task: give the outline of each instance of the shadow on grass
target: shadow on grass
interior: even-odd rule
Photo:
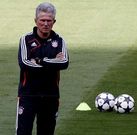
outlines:
[[[93,119],[99,115],[94,108],[94,101],[95,95],[103,90],[107,90],[111,91],[116,94],[119,94],[124,88],[124,91],[130,90],[131,95],[133,92],[136,98],[137,96],[135,93],[137,76],[137,70],[136,72],[137,67],[136,60],[137,59],[136,50],[132,50],[126,51],[121,49],[107,48],[79,48],[75,49],[69,49],[70,61],[70,67],[66,70],[61,72],[61,84],[60,82],[61,97],[60,114],[58,120],[56,133],[59,135],[81,135],[85,134],[86,129],[87,135],[92,133],[90,133],[94,127],[94,130],[99,130],[96,128],[102,128],[98,120],[94,120],[94,124],[92,122]],[[18,83],[19,75],[19,69],[17,59],[17,53],[18,49],[14,47],[7,49],[0,49],[0,105],[1,109],[0,114],[1,119],[0,123],[1,127],[0,130],[0,134],[9,135],[14,134],[14,130],[16,111],[16,100]],[[86,113],[86,116],[82,114],[75,111],[75,109],[79,103],[83,101],[84,99],[90,105],[92,109],[90,113]],[[100,130],[97,132],[100,133],[104,131]],[[91,119],[91,121],[88,122],[88,119]],[[83,122],[83,127],[80,126]],[[92,126],[98,124],[96,127]],[[102,116],[103,119],[105,119],[105,117]],[[106,123],[100,121],[104,124]],[[113,115],[109,117],[111,118]],[[72,129],[68,130],[65,129]]]

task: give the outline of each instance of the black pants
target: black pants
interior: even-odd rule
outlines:
[[[37,131],[37,135],[54,135],[54,132],[56,123],[56,119],[58,112],[59,100],[56,98],[38,97],[21,97],[18,102],[17,109],[16,127],[16,131],[17,135],[32,135],[33,123],[36,116]]]

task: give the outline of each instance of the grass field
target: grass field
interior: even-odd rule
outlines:
[[[137,111],[136,106],[133,113],[129,114],[123,114],[121,115],[114,112],[108,113],[109,112],[102,113],[98,112],[94,106],[94,102],[96,95],[103,91],[107,91],[117,96],[120,94],[125,93],[132,95],[136,102],[137,96],[137,52],[137,1],[133,0],[74,0],[57,0],[50,0],[57,8],[57,21],[54,27],[54,29],[64,37],[67,43],[70,56],[70,65],[68,71],[62,71],[60,89],[61,93],[59,119],[57,120],[56,135],[137,135]],[[0,33],[0,135],[13,135],[15,131],[16,102],[19,74],[19,70],[17,62],[17,58],[18,42],[21,35],[32,30],[32,27],[35,25],[33,20],[35,8],[42,1],[24,0],[21,1],[17,0],[5,0],[0,2],[0,24],[1,28]],[[76,111],[76,107],[83,101],[87,103],[91,107],[91,111],[84,112]],[[34,135],[35,135],[35,128],[34,130]]]

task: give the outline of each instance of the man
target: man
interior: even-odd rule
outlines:
[[[56,118],[58,113],[59,99],[59,90],[60,70],[66,69],[69,63],[67,50],[66,49],[66,45],[63,39],[56,33],[51,29],[56,21],[55,19],[56,11],[55,7],[49,3],[41,3],[36,9],[36,17],[35,19],[36,27],[33,28],[33,32],[27,34],[21,37],[19,47],[18,58],[20,69],[20,79],[18,93],[17,115],[16,122],[16,135],[32,135],[33,123],[36,116],[37,130],[37,135],[53,135],[56,123]]]

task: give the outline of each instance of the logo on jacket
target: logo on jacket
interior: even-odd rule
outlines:
[[[56,48],[58,46],[58,42],[56,41],[52,41],[52,47]]]
[[[23,114],[24,108],[25,107],[20,106],[18,110],[18,114],[20,115]]]
[[[51,38],[46,41],[50,42],[52,39]]]
[[[34,41],[31,45],[31,47],[36,47],[37,45]]]

